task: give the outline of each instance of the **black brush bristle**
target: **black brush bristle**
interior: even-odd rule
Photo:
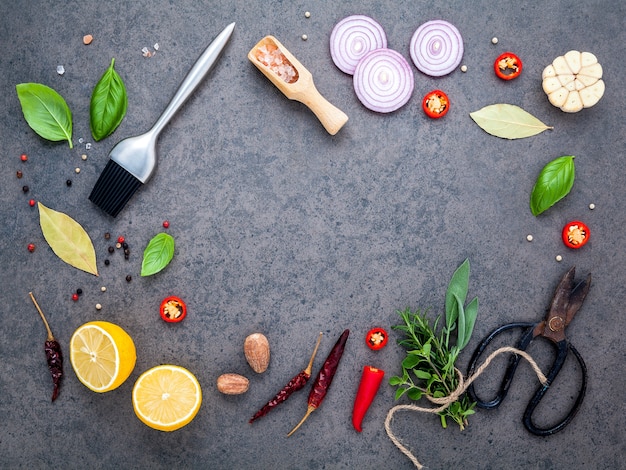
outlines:
[[[137,190],[142,184],[142,182],[113,160],[109,160],[99,177],[89,197],[89,199],[105,212],[115,218]]]

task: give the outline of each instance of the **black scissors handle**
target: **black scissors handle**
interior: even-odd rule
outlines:
[[[547,384],[539,387],[530,401],[524,413],[523,422],[527,430],[533,434],[541,436],[548,436],[561,430],[571,422],[581,405],[585,395],[587,382],[587,370],[583,358],[575,348],[564,340],[554,344],[557,351],[557,356],[547,376]],[[534,412],[564,364],[569,350],[573,353],[582,369],[582,384],[576,400],[572,408],[563,420],[553,426],[546,428],[537,427],[532,420]],[[525,350],[534,338],[534,330],[537,323],[510,323],[497,328],[482,341],[475,351],[470,361],[468,375],[472,375],[482,354],[494,338],[505,331],[518,328],[526,328],[516,347],[521,350]],[[471,399],[476,402],[478,407],[486,409],[492,409],[498,407],[505,398],[508,392],[517,368],[522,357],[518,355],[512,355],[509,360],[509,364],[506,370],[499,389],[495,397],[488,401],[481,400],[477,395],[473,383],[468,389],[468,393]]]

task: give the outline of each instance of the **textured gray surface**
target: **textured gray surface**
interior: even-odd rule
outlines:
[[[566,430],[550,438],[534,438],[521,425],[521,414],[536,384],[527,366],[520,370],[505,407],[473,415],[467,430],[441,429],[436,416],[398,412],[392,429],[429,468],[619,468],[625,465],[623,312],[625,245],[623,88],[624,2],[610,0],[538,2],[457,1],[381,2],[140,1],[110,2],[86,0],[79,2],[2,2],[0,9],[0,130],[3,183],[0,187],[2,284],[0,411],[3,423],[0,454],[3,468],[410,468],[412,463],[395,448],[382,427],[387,411],[394,405],[392,388],[384,384],[358,435],[350,426],[351,406],[364,363],[398,373],[403,350],[392,344],[378,354],[367,350],[362,337],[371,326],[397,324],[396,310],[408,305],[441,311],[446,284],[455,267],[467,256],[471,262],[470,294],[479,296],[481,306],[474,338],[460,360],[463,369],[480,337],[503,322],[541,319],[557,282],[571,264],[595,277],[590,295],[567,333],[589,365],[588,395],[578,416]],[[423,22],[438,17],[454,23],[464,36],[466,73],[456,72],[437,80],[415,73],[415,93],[409,105],[388,116],[365,110],[354,96],[350,78],[335,68],[328,52],[328,37],[337,20],[354,13],[371,15],[385,27],[391,47],[405,55],[412,32]],[[236,30],[215,70],[160,137],[158,171],[114,221],[86,200],[116,140],[148,130],[200,52],[225,25],[236,20]],[[66,357],[66,374],[59,400],[50,404],[51,386],[42,351],[45,332],[27,294],[34,291],[67,355],[72,332],[84,322],[101,318],[119,324],[133,336],[138,350],[136,370],[121,388],[100,396],[79,384]],[[204,403],[194,422],[173,434],[150,430],[133,415],[130,393],[138,374],[159,363],[176,363],[195,372],[204,390]],[[246,60],[247,51],[266,34],[273,34],[312,72],[319,91],[350,116],[348,124],[331,138],[304,105],[289,101]],[[325,333],[315,372],[344,327],[353,331],[337,376],[325,403],[291,439],[284,436],[306,411],[306,390],[251,427],[246,421],[257,408],[305,365],[319,330]],[[541,89],[541,70],[556,57],[572,49],[593,51],[605,69],[606,95],[595,107],[570,116],[549,105]],[[100,278],[64,265],[46,245],[38,226],[38,213],[26,203],[31,197],[78,220],[92,237],[99,260]],[[22,82],[41,82],[63,94],[74,113],[74,149],[37,138],[23,119],[14,86]],[[86,151],[79,138],[91,143],[88,119],[90,92],[113,56],[129,95],[128,113],[116,133]],[[496,101],[520,105],[556,129],[528,139],[508,142],[485,134],[470,120],[468,113]],[[568,153],[576,156],[577,178],[570,196],[536,219],[528,209],[528,196],[538,172],[549,160]],[[177,244],[174,260],[161,274],[140,279],[141,251],[166,218]],[[272,346],[271,366],[262,376],[251,372],[241,352],[244,337],[255,330],[266,333]],[[561,225],[574,218],[584,219],[593,230],[590,244],[577,252],[567,251],[560,241]],[[451,112],[439,122],[426,119],[417,102],[432,88],[444,88],[452,99]],[[517,52],[524,61],[524,75],[508,84],[497,79],[491,69],[494,58],[506,50]],[[575,394],[578,372],[569,360],[543,413],[556,418],[559,403]],[[188,301],[189,316],[181,325],[169,326],[157,318],[160,299],[173,292]],[[250,392],[240,397],[222,397],[213,384],[222,372],[240,372],[251,378]],[[133,251],[128,262],[117,252],[107,268],[105,232],[125,235]],[[547,367],[550,347],[538,346],[530,351]],[[141,48],[161,45],[154,58],[142,58]],[[77,303],[69,299],[78,286],[85,292]],[[96,37],[90,46],[81,43],[87,32]],[[30,241],[39,247],[31,255],[25,248]],[[31,157],[24,165],[18,158],[23,151]],[[58,64],[65,65],[65,76],[55,73]]]

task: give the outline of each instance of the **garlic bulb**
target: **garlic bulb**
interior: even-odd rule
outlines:
[[[542,74],[542,86],[551,104],[559,108],[564,112],[573,113],[595,105],[603,95],[605,88],[602,78],[603,70],[595,55],[589,52],[569,51],[563,56],[557,57],[552,63],[545,68]]]

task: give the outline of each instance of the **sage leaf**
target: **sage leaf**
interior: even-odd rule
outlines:
[[[513,105],[500,103],[487,106],[477,111],[470,113],[470,117],[485,131],[490,134],[501,138],[510,139],[518,139],[533,136],[553,127],[547,125],[520,107]]]
[[[173,257],[175,245],[174,238],[168,234],[162,232],[158,234],[150,240],[144,251],[141,270],[141,276],[149,276],[158,273],[168,265]]]
[[[54,252],[60,259],[74,267],[94,275],[98,276],[95,250],[89,236],[82,226],[69,216],[61,212],[48,208],[39,202],[38,205],[40,217],[40,224],[43,235],[47,242]]]
[[[465,320],[465,334],[463,343],[459,345],[459,351],[466,347],[472,335],[476,320],[478,312],[478,299],[475,297],[465,308],[464,312]]]
[[[533,215],[537,216],[552,206],[567,195],[570,191],[573,185],[575,177],[575,173],[574,156],[561,156],[548,163],[541,171],[532,190],[530,198],[530,208]]]
[[[66,102],[61,95],[51,88],[45,85],[37,83],[22,83],[15,86],[24,117],[31,128],[40,136],[45,139],[52,141],[60,141],[67,140],[70,148],[73,148],[72,137],[72,113]]]
[[[456,306],[455,294],[459,298],[462,304],[464,303],[467,295],[469,282],[470,270],[470,264],[468,259],[464,259],[466,260],[455,270],[447,288],[445,300],[445,315],[447,329],[451,331],[458,317],[458,310]]]
[[[92,93],[90,105],[90,126],[92,135],[97,142],[112,134],[122,121],[126,113],[128,101],[126,89],[121,77],[114,69],[115,59],[113,58],[110,65],[97,83]]]
[[[463,304],[464,300],[460,299],[458,295],[454,294],[454,298],[456,306],[457,313],[458,319],[457,342],[457,348],[459,352],[462,348],[465,343],[466,344],[466,336],[465,314]]]

